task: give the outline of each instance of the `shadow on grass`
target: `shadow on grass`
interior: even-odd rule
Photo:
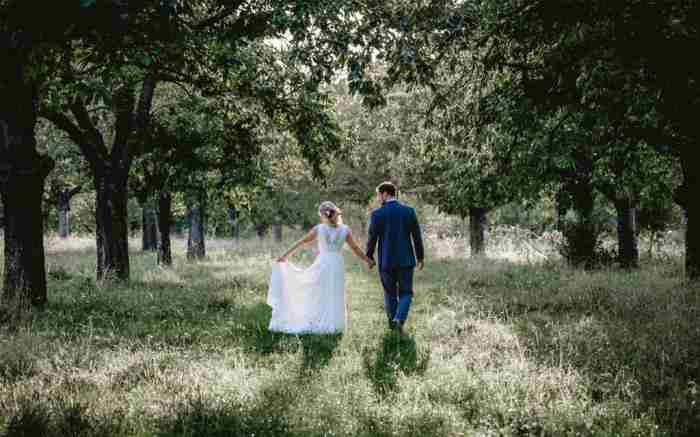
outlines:
[[[258,304],[237,309],[237,316],[240,323],[239,336],[249,350],[264,355],[275,353],[296,353],[301,347],[303,358],[300,369],[302,373],[317,371],[328,365],[342,338],[342,334],[305,334],[297,335],[269,331],[268,327],[271,315],[271,308],[262,302]]]
[[[621,402],[637,414],[653,416],[663,432],[673,436],[700,436],[700,411],[696,405],[700,391],[695,383],[700,380],[700,331],[697,327],[697,315],[700,311],[700,288],[682,283],[677,273],[682,267],[681,259],[674,263],[655,263],[634,271],[604,270],[583,273],[563,265],[522,265],[499,262],[491,269],[470,268],[461,286],[447,291],[453,298],[470,300],[473,307],[488,314],[496,315],[503,323],[513,327],[522,344],[526,345],[530,358],[549,367],[569,366],[586,376],[588,392],[593,403],[601,404]],[[445,276],[462,268],[456,261],[445,261],[441,267]]]
[[[299,394],[292,381],[274,381],[271,385],[263,388],[253,400],[244,402],[238,400],[211,398],[200,394],[189,397],[172,407],[168,414],[147,424],[133,422],[134,418],[119,409],[105,416],[96,416],[91,405],[71,398],[55,398],[47,399],[45,394],[36,392],[29,396],[18,398],[16,403],[3,410],[7,417],[4,422],[0,419],[1,436],[54,437],[76,436],[83,437],[114,437],[134,434],[134,429],[145,426],[143,434],[161,437],[177,437],[284,436],[292,435],[288,414],[289,407],[293,405]]]
[[[331,359],[342,338],[342,334],[322,335],[314,335],[310,334],[299,337],[303,348],[303,355],[302,370],[306,372],[311,372],[319,370],[327,366]]]
[[[262,388],[253,400],[245,402],[223,399],[208,399],[201,395],[189,398],[175,407],[174,411],[163,418],[159,425],[160,431],[155,435],[161,437],[205,436],[212,437],[247,436],[283,436],[292,435],[291,427],[287,416],[289,408],[294,404],[300,393],[293,381],[277,380]]]
[[[13,437],[29,436],[56,437],[72,436],[89,437],[104,437],[129,435],[129,426],[127,416],[121,411],[116,411],[108,417],[100,417],[92,415],[88,404],[80,401],[54,396],[51,400],[47,400],[44,393],[35,392],[30,395],[25,395],[17,399],[15,404],[11,408],[4,411],[7,417],[2,436]]]
[[[398,388],[398,378],[400,373],[407,375],[420,375],[424,374],[428,366],[430,359],[429,353],[418,353],[415,340],[412,336],[398,334],[394,332],[387,332],[382,339],[381,348],[374,354],[371,349],[364,349],[363,354],[363,361],[366,374],[378,394],[384,396]]]
[[[60,273],[53,280],[52,287],[53,295],[45,309],[34,314],[32,322],[36,331],[45,330],[53,336],[81,337],[83,330],[86,335],[108,338],[114,343],[146,340],[171,346],[185,347],[209,344],[223,346],[239,343],[236,332],[230,332],[239,312],[240,305],[261,286],[247,277],[233,278],[229,281],[191,283],[178,280],[157,279],[142,281],[137,280],[124,284],[106,284],[101,286],[85,276]],[[260,320],[265,317],[262,305],[252,310]]]

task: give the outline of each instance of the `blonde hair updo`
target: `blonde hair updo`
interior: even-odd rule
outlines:
[[[320,204],[319,209],[318,208],[319,215],[323,220],[334,226],[342,225],[342,212],[333,202],[325,201]]]

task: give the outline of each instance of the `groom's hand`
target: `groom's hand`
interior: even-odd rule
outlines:
[[[417,262],[417,269],[420,271],[422,271],[424,267],[424,262],[425,261],[421,260]]]

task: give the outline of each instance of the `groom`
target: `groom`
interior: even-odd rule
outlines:
[[[420,227],[414,209],[397,202],[395,185],[389,182],[384,182],[378,186],[376,190],[378,199],[383,205],[372,212],[366,254],[370,259],[374,260],[375,247],[378,243],[378,261],[380,277],[385,293],[385,308],[387,313],[390,329],[402,332],[411,304],[413,296],[413,274],[416,267],[421,271],[423,267],[424,251]]]

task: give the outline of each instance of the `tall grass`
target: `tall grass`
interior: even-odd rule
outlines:
[[[132,280],[128,285],[94,282],[94,246],[90,240],[53,241],[48,245],[49,303],[45,310],[33,314],[17,329],[0,331],[0,436],[222,436],[253,435],[432,436],[489,435],[516,436],[646,436],[655,435],[694,436],[700,432],[697,383],[700,369],[699,289],[683,283],[681,261],[673,256],[647,263],[640,272],[574,271],[549,258],[507,257],[520,242],[503,243],[502,256],[484,260],[468,259],[460,248],[454,257],[444,257],[445,241],[431,238],[430,261],[425,271],[416,275],[416,294],[406,337],[386,332],[381,289],[375,273],[369,273],[348,255],[350,323],[346,334],[333,336],[294,336],[269,333],[266,329],[271,310],[264,304],[271,259],[281,248],[270,241],[209,241],[207,260],[187,264],[182,240],[175,243],[175,268],[157,268],[154,254],[133,253]],[[295,261],[309,264],[314,253],[307,252]]]

